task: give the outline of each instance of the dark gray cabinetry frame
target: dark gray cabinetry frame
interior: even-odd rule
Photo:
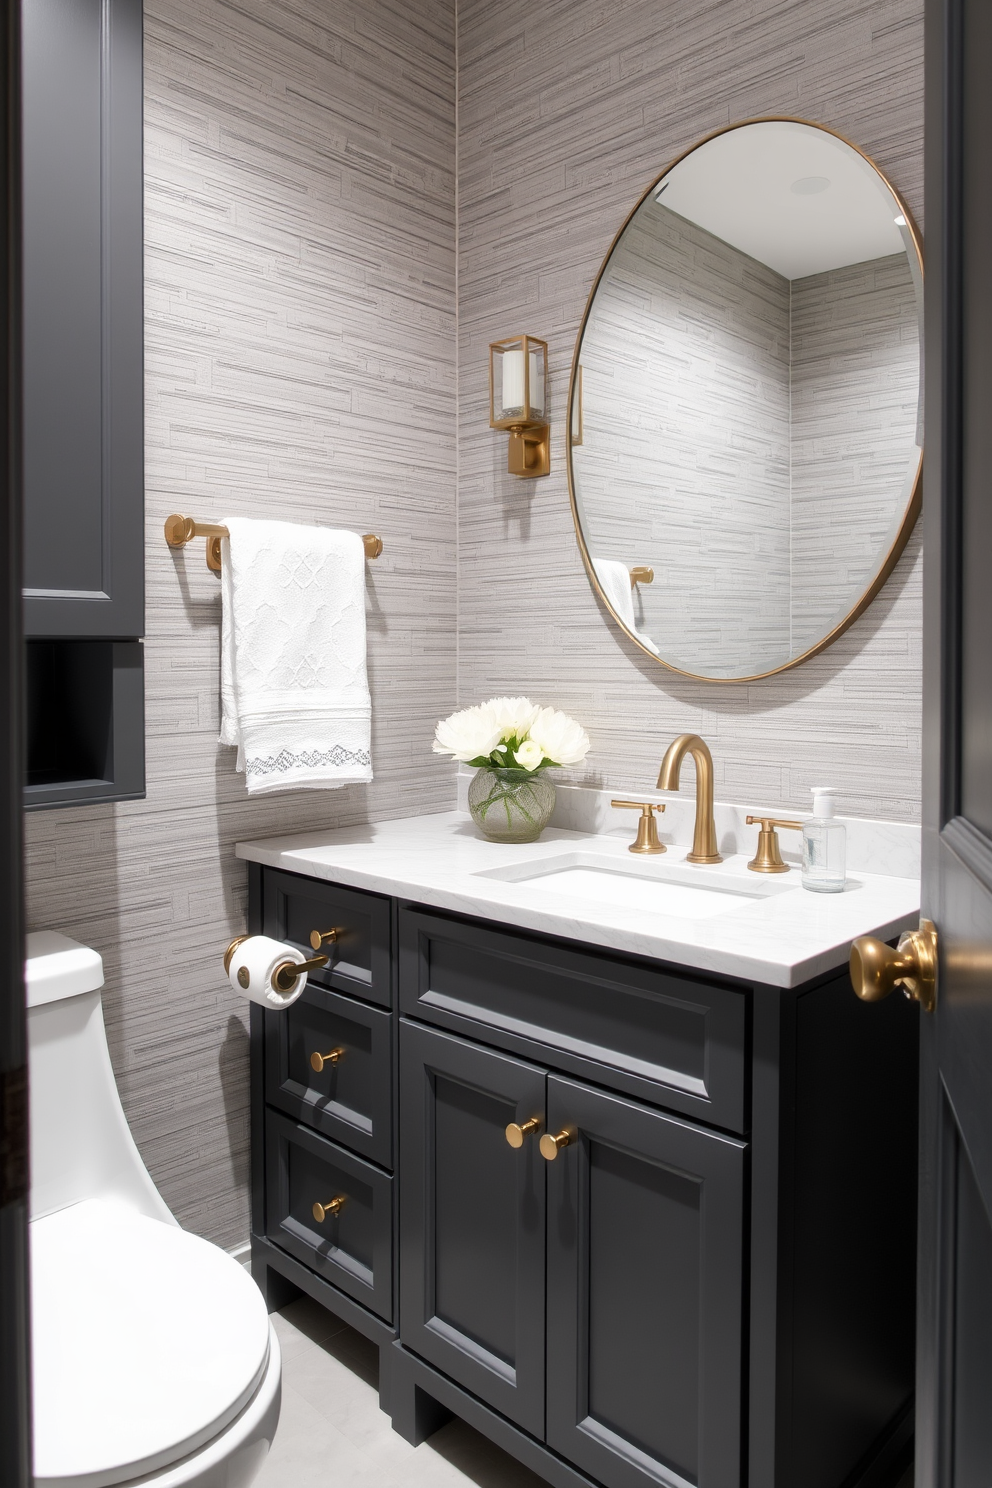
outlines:
[[[331,1104],[305,1073],[308,1030],[295,1054],[287,1015],[252,1010],[253,1266],[273,1308],[304,1290],[380,1344],[380,1401],[406,1439],[420,1442],[454,1412],[559,1488],[893,1488],[906,1466],[912,1443],[916,1108],[918,1011],[902,998],[869,1007],[855,1000],[844,970],[787,991],[568,943],[256,866],[250,869],[250,927],[305,938],[311,917],[336,912],[367,928],[352,943],[350,992],[333,991],[347,1017],[360,1007],[390,1023],[350,1100],[352,1112],[365,1108],[377,1077],[391,1083],[391,1147],[383,1163],[362,1161],[355,1127],[324,1125]],[[365,1294],[334,1236],[308,1223],[303,1201],[343,1148],[390,1193],[390,1226],[353,1235],[350,1255],[373,1274]],[[538,1155],[538,1138],[550,1129],[571,1134],[553,1162]],[[505,1125],[538,1117],[539,1125],[516,1150],[505,1141]],[[298,1200],[282,1172],[304,1148]],[[389,1272],[393,1288],[390,1310],[371,1298]],[[314,1010],[329,992],[313,987]]]
[[[144,629],[142,0],[25,0],[22,7],[23,209],[24,592],[29,728],[26,804],[28,808],[134,798],[144,794],[143,637]]]

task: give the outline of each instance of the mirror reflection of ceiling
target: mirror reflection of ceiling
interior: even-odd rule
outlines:
[[[789,121],[771,121],[724,132],[691,153],[669,172],[656,197],[663,205],[791,280],[901,252],[904,248],[891,195],[871,163],[834,135]]]
[[[855,149],[815,126],[775,121],[737,127],[699,146],[648,191],[612,249],[586,311],[580,338],[581,421],[574,406],[568,469],[577,529],[598,589],[614,615],[645,650],[679,672],[718,681],[766,676],[813,654],[845,628],[884,581],[916,517],[922,438],[920,359],[922,265],[911,231],[883,177]],[[653,582],[630,585],[632,568],[653,569]]]

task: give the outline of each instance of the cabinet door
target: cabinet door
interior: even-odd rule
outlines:
[[[26,0],[23,6],[23,250],[25,630],[27,636],[133,638],[144,633],[142,133],[142,0]]]
[[[607,1488],[644,1488],[645,1484],[697,1485],[701,1488],[737,1488],[740,1466],[744,1143],[557,1076],[548,1076],[548,1132],[570,1131],[571,1140],[548,1165],[548,1337],[547,1442]]]
[[[506,1055],[402,1021],[401,1026],[400,1216],[401,1342],[519,1425],[541,1437],[544,1428],[545,1164],[536,1145],[544,1121],[516,1150],[506,1142],[506,1125],[544,1117],[545,1071]]]

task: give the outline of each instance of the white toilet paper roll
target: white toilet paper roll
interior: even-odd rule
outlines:
[[[230,982],[235,991],[266,1008],[279,1010],[288,1007],[300,996],[307,982],[307,972],[301,973],[291,991],[282,993],[273,983],[273,976],[279,965],[289,960],[299,964],[307,959],[300,950],[270,937],[258,935],[249,937],[234,951],[229,970]]]

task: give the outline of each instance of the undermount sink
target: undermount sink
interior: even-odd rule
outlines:
[[[527,883],[532,891],[693,919],[700,919],[738,911],[750,904],[798,887],[798,874],[747,883],[737,873],[721,872],[719,868],[653,861],[632,861],[593,852],[575,851],[479,871],[472,875],[512,883]]]

